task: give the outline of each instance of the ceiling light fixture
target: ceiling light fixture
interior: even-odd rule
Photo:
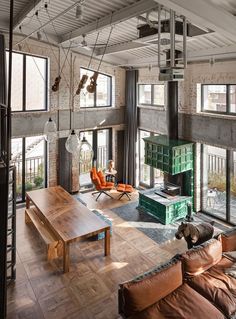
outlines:
[[[79,20],[83,20],[83,8],[82,4],[78,4],[76,8],[76,19]]]

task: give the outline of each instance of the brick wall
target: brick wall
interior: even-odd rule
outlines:
[[[73,52],[68,54],[66,61],[65,58],[68,50],[59,48],[55,45],[49,45],[45,43],[31,39],[27,39],[26,41],[21,43],[21,51],[49,58],[49,81],[48,85],[49,99],[48,112],[36,112],[32,113],[28,112],[24,113],[13,114],[13,137],[18,137],[38,135],[43,133],[44,124],[49,115],[56,119],[58,109],[61,110],[59,138],[68,136],[69,112],[61,112],[69,109],[74,105],[75,112],[75,126],[77,134],[81,129],[93,129],[96,127],[102,128],[109,127],[113,127],[114,132],[122,127],[125,101],[125,70],[104,62],[101,65],[100,71],[104,73],[112,76],[112,108],[104,108],[84,110],[80,110],[80,100],[78,96],[73,99],[73,91],[77,89],[80,77],[80,67],[88,68],[90,57]],[[58,140],[48,145],[48,182],[49,186],[53,186],[57,184]],[[73,158],[73,190],[78,190],[78,161]],[[59,92],[52,92],[51,87],[61,70],[61,79]],[[89,69],[97,70],[98,66],[100,60],[93,59]],[[17,42],[21,40],[22,36],[14,36],[14,50],[20,50]],[[60,69],[64,63],[63,71]]]

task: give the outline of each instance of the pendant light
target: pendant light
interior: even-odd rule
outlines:
[[[78,150],[80,145],[80,141],[77,135],[74,130],[75,129],[72,129],[66,141],[66,142],[65,146],[67,151],[70,153],[76,153]]]
[[[71,80],[70,91],[70,95],[71,99],[70,106],[72,102],[72,106],[70,108],[70,133],[66,141],[65,147],[68,152],[74,154],[77,152],[78,152],[80,146],[80,142],[79,138],[75,132],[74,127],[74,97],[73,93],[74,89],[73,85],[74,79],[74,66],[75,58],[72,64],[71,62],[70,68],[71,66],[71,77],[70,82]]]
[[[55,121],[50,117],[49,116],[49,120],[45,123],[44,128],[44,137],[47,142],[52,142],[56,139],[57,135],[57,129]]]
[[[86,140],[85,133],[81,142],[81,144],[79,148],[79,162],[82,164],[88,164],[92,161],[94,153],[91,144]]]

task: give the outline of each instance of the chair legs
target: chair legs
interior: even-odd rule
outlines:
[[[119,201],[125,194],[129,200],[130,202],[131,198],[132,197],[128,194],[130,193],[125,192],[122,192],[122,193],[118,198]]]
[[[112,199],[113,199],[113,197],[105,191],[100,191],[96,192],[93,193],[99,193],[99,194],[96,199],[97,202],[98,198],[102,195],[100,194],[105,194],[106,195]]]

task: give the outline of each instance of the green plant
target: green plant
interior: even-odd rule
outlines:
[[[219,191],[224,192],[226,189],[226,177],[224,175],[215,173],[209,173],[208,178],[208,187],[212,189],[216,188]]]
[[[39,176],[36,176],[34,179],[34,183],[36,187],[41,187],[43,183],[43,178]]]
[[[25,190],[28,191],[32,190],[33,188],[33,184],[29,182],[26,182],[25,185]]]

